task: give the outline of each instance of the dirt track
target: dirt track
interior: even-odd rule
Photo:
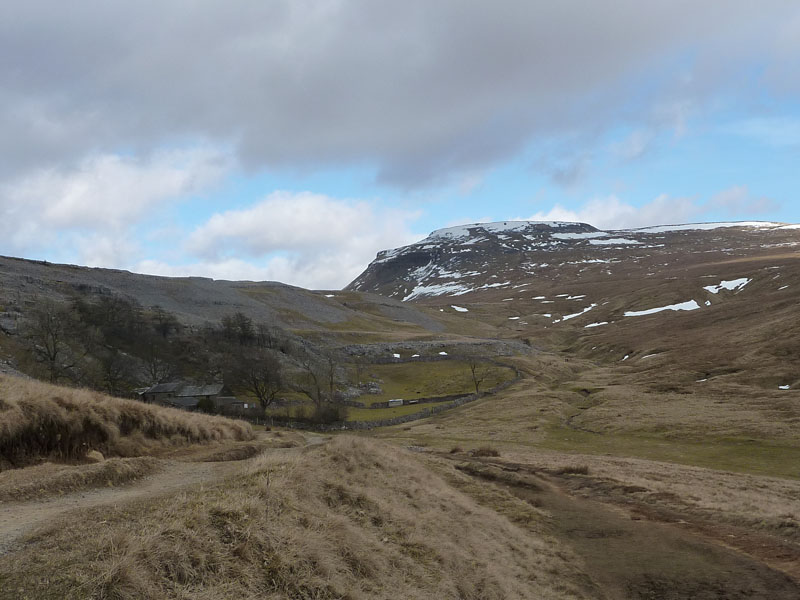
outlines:
[[[0,555],[9,552],[20,538],[64,513],[105,505],[112,505],[147,498],[155,497],[182,489],[215,483],[241,470],[246,461],[210,462],[185,462],[174,460],[166,460],[164,469],[157,473],[146,477],[133,484],[114,487],[90,489],[40,500],[0,503]],[[308,446],[324,443],[327,438],[308,434],[305,441]]]
[[[199,485],[221,479],[241,468],[241,462],[218,462],[210,463],[169,461],[163,471],[145,478],[133,485],[87,490],[41,500],[0,504],[0,555],[9,551],[20,537],[62,514],[75,509],[84,509],[106,504],[110,505],[143,498],[156,496],[183,488]]]

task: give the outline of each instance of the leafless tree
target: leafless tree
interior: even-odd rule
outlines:
[[[317,407],[321,406],[323,399],[323,392],[322,388],[324,380],[324,375],[321,364],[309,355],[305,355],[299,361],[303,371],[303,376],[299,382],[298,389],[312,400]]]
[[[70,324],[73,318],[68,308],[56,304],[50,301],[38,302],[27,328],[27,334],[32,343],[34,354],[37,360],[46,366],[50,382],[55,382],[70,373],[75,367],[69,345]]]
[[[475,388],[475,393],[479,394],[481,385],[488,375],[489,371],[484,361],[480,361],[477,357],[470,357],[468,360],[469,367],[472,381]]]
[[[107,392],[113,395],[117,395],[123,391],[126,381],[130,380],[131,371],[129,358],[121,352],[113,348],[109,348],[99,356],[100,367],[104,385]]]
[[[159,338],[152,336],[146,340],[143,355],[145,374],[149,383],[154,384],[161,383],[170,377],[174,371],[174,367],[166,359],[168,349],[166,343]]]
[[[261,407],[265,409],[274,402],[277,395],[283,387],[283,370],[280,360],[273,351],[262,350],[245,354],[240,354],[232,358],[235,362],[229,371],[230,375],[229,379],[233,386],[256,397]]]

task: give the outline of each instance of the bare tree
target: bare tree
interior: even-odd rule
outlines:
[[[161,383],[172,375],[174,371],[174,366],[164,358],[168,355],[168,350],[167,343],[161,339],[151,335],[146,341],[143,354],[144,368],[148,383],[153,384]]]
[[[325,376],[328,389],[328,401],[332,403],[335,399],[337,384],[336,378],[337,370],[337,360],[332,352],[325,353],[324,362]]]
[[[475,357],[470,357],[468,362],[472,381],[475,388],[475,393],[480,394],[480,386],[489,374],[489,370],[484,362]]]
[[[254,336],[253,320],[241,312],[236,312],[233,316],[233,320],[234,330],[240,344],[241,345],[246,345],[252,341]]]
[[[117,395],[123,391],[126,382],[130,380],[130,363],[128,358],[121,352],[113,348],[109,348],[99,356],[99,361],[104,385],[107,392],[112,395]]]
[[[233,356],[234,363],[229,371],[231,385],[256,397],[261,406],[264,410],[273,403],[277,395],[283,387],[283,374],[281,362],[274,352],[267,350]]]
[[[69,309],[49,301],[39,302],[27,327],[27,334],[33,345],[33,352],[37,360],[46,366],[50,382],[55,382],[70,373],[75,367],[68,342],[70,325],[73,318]]]
[[[323,393],[322,388],[324,377],[320,363],[316,361],[308,354],[301,358],[300,363],[303,369],[303,376],[298,386],[299,390],[311,399],[318,408],[323,400]]]
[[[158,305],[152,307],[154,322],[154,329],[165,338],[172,332],[180,330],[180,324],[174,315],[168,312]]]

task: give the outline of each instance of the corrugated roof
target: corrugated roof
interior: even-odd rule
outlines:
[[[171,382],[167,383],[160,383],[153,386],[146,390],[146,393],[169,393],[174,392],[183,386],[184,384],[180,382]]]
[[[145,393],[171,393],[178,397],[209,396],[219,395],[225,385],[221,383],[217,383],[205,385],[194,385],[183,382],[170,382],[166,383],[157,384],[146,390]]]
[[[225,384],[219,383],[199,386],[187,385],[183,386],[175,395],[182,397],[187,396],[211,396],[218,395],[222,390]]]

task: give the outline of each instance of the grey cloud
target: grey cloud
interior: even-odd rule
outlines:
[[[88,0],[77,3],[31,0],[5,3],[0,8],[0,176],[37,166],[77,161],[87,153],[126,150],[146,152],[163,145],[199,140],[232,147],[245,167],[297,168],[364,163],[376,166],[380,182],[410,187],[480,170],[524,148],[532,139],[649,120],[657,104],[702,104],[707,95],[745,85],[736,74],[742,60],[792,60],[789,52],[772,53],[771,39],[800,11],[794,2],[767,0],[761,3],[682,0],[643,2],[636,0],[534,2],[530,0],[483,2],[408,0],[402,2],[281,0],[222,3],[210,0],[144,0],[134,3]],[[682,56],[688,47],[696,57],[695,77],[686,78]],[[649,81],[650,95],[630,93],[642,79]]]

